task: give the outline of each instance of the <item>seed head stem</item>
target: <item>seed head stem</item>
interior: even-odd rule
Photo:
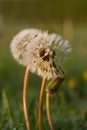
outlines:
[[[27,130],[31,130],[30,123],[29,115],[28,110],[27,98],[27,94],[28,90],[27,92],[28,88],[28,81],[29,71],[29,67],[27,65],[25,73],[24,80],[23,93],[23,103],[24,113],[25,119]]]
[[[50,130],[54,130],[54,128],[52,118],[50,112],[51,114],[50,109],[50,94],[47,90],[46,95],[46,108],[48,121],[50,128]]]
[[[43,77],[43,79],[40,92],[39,104],[38,117],[38,124],[39,130],[43,130],[43,103],[44,93],[46,85],[47,78],[45,77]]]

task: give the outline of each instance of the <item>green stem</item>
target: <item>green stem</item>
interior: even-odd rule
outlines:
[[[38,118],[38,124],[39,130],[43,130],[43,103],[44,93],[46,85],[47,78],[45,77],[43,77],[43,79],[40,92],[39,105]]]
[[[50,128],[50,130],[54,130],[53,122],[51,117],[50,110],[50,92],[47,91],[46,94],[46,108],[48,121]]]
[[[25,73],[24,80],[23,93],[23,101],[24,113],[25,119],[27,130],[31,130],[30,125],[30,121],[28,111],[27,100],[28,86],[28,81],[29,71],[29,67],[27,65]]]

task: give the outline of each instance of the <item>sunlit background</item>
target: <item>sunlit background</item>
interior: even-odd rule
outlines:
[[[87,130],[87,1],[85,0],[0,0],[0,130],[26,130],[23,111],[22,98],[23,83],[23,79],[25,68],[18,64],[13,58],[10,52],[10,48],[9,46],[14,35],[20,31],[26,28],[38,28],[42,30],[48,30],[49,33],[57,33],[63,36],[63,38],[68,39],[72,47],[72,53],[68,62],[64,64],[64,68],[66,76],[66,78],[63,84],[59,90],[56,98],[52,98],[52,114],[54,121],[55,129],[58,130]],[[31,73],[29,81],[29,101],[28,103],[29,107],[29,111],[31,115],[32,129],[35,130],[37,129],[37,118],[38,106],[39,94],[40,90],[41,78]],[[49,128],[46,117],[46,109],[44,104],[44,129],[49,130]]]

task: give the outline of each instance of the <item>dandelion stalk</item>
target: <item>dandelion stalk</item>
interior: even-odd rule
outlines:
[[[24,84],[23,88],[24,86],[23,91],[23,101],[24,113],[26,125],[27,126],[27,130],[31,130],[30,123],[29,115],[28,112],[27,99],[27,94],[28,90],[27,92],[28,86],[28,81],[29,71],[29,67],[27,66],[26,68],[24,80]]]
[[[38,124],[39,130],[42,130],[43,128],[43,102],[44,92],[46,85],[47,78],[45,77],[43,77],[43,79],[40,92],[39,105],[38,118]]]
[[[46,94],[46,108],[48,121],[50,128],[50,130],[54,130],[54,127],[51,115],[50,108],[50,92],[47,91]]]
[[[52,96],[57,93],[57,92],[61,85],[64,80],[64,77],[59,76],[55,78],[50,81],[47,86],[46,91],[46,108],[48,121],[50,128],[50,130],[54,130],[54,127],[51,115],[50,104],[50,98],[51,94]]]

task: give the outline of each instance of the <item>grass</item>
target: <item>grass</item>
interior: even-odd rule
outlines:
[[[51,100],[51,107],[52,115],[54,120],[55,128],[57,130],[78,130],[86,130],[87,128],[87,111],[86,113],[87,107],[87,81],[83,79],[83,74],[87,69],[87,62],[86,58],[87,54],[86,47],[87,49],[87,42],[86,44],[87,39],[86,34],[87,36],[87,25],[79,23],[80,24],[74,23],[73,28],[73,40],[71,40],[73,51],[70,57],[69,61],[64,67],[66,71],[66,79],[63,84],[58,93],[56,98],[52,97]],[[23,23],[17,22],[18,23],[6,22],[8,23],[4,23],[2,34],[0,37],[0,100],[1,98],[0,105],[0,129],[3,130],[26,130],[23,111],[22,95],[23,85],[23,79],[25,68],[15,62],[11,55],[9,46],[11,41],[11,40],[16,33],[25,28],[36,28],[34,27],[40,28],[44,30],[49,30],[50,32],[54,32],[59,33],[63,35],[63,29],[62,24],[53,23],[45,24],[42,23],[30,24],[27,22],[21,22]],[[41,78],[33,74],[31,74],[29,81],[29,100],[28,105],[29,109],[32,128],[33,130],[37,130],[37,122],[38,110],[37,112],[39,96],[41,82]],[[46,109],[44,104],[44,128],[45,130],[49,130],[49,128],[46,117]],[[68,83],[70,79],[72,79],[76,80],[76,84],[74,84],[72,88]],[[45,104],[45,99],[44,102]]]

